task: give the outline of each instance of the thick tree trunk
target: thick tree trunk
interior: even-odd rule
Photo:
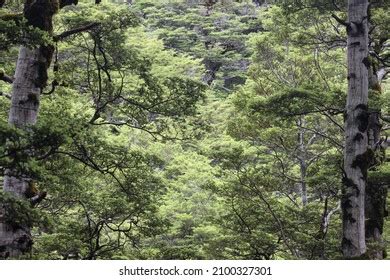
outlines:
[[[22,129],[28,129],[28,127],[36,123],[39,108],[40,94],[47,82],[47,71],[50,64],[53,52],[53,46],[42,46],[32,49],[22,46],[19,53],[13,85],[11,104],[9,115],[9,124]],[[33,244],[29,226],[23,224],[11,223],[3,219],[6,210],[2,207],[0,218],[0,258],[17,257],[30,251]],[[54,14],[59,8],[59,4],[49,0],[26,0],[24,8],[24,16],[29,24],[42,30],[52,33],[52,18]],[[5,171],[4,182],[4,191],[11,194],[18,199],[27,199],[32,178],[20,171],[15,169],[10,169]]]
[[[368,126],[368,69],[369,65],[368,60],[368,26],[367,22],[368,8],[368,0],[349,0],[348,7],[348,93],[345,117],[344,177],[343,182],[344,184],[342,202],[343,218],[343,234],[342,247],[344,258],[356,258],[365,257],[366,252],[365,233],[365,217],[364,208],[368,163],[371,156],[368,146],[367,130]]]
[[[39,78],[39,63],[42,59],[40,49],[30,50],[25,47],[21,47],[19,54],[13,86],[11,105],[9,116],[9,123],[17,127],[22,128],[36,123],[39,104],[40,89],[36,82]],[[16,225],[0,221],[0,258],[16,257],[29,251],[32,244],[30,229],[24,225]],[[27,193],[30,178],[21,174],[16,170],[7,170],[4,179],[4,191],[12,194],[18,198],[25,199]]]

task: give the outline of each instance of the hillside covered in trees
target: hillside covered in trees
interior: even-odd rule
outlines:
[[[0,185],[0,259],[276,259],[386,259],[390,250],[390,222],[388,216],[390,177],[389,145],[390,115],[390,0],[102,0],[0,0]]]

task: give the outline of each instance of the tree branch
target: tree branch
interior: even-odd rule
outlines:
[[[72,35],[86,31],[90,30],[100,25],[100,23],[94,22],[77,28],[66,31],[58,35],[54,36],[53,40],[56,42],[64,39]]]
[[[60,8],[62,8],[69,5],[76,5],[78,4],[78,0],[60,0]]]
[[[42,200],[46,198],[47,194],[47,192],[41,192],[39,193],[30,199],[30,202],[32,206],[34,206],[41,202]]]
[[[348,27],[350,24],[344,20],[340,19],[336,14],[332,14],[332,17],[340,24],[346,27]]]
[[[0,70],[0,80],[1,80],[7,83],[12,84],[14,80],[14,78],[9,76],[5,74],[3,70]]]
[[[12,20],[16,22],[20,22],[23,18],[23,13],[10,13],[8,14],[4,14],[0,15],[0,20],[5,21],[10,21]]]
[[[3,96],[9,99],[11,99],[11,95],[10,95],[6,93],[0,92],[0,96]]]

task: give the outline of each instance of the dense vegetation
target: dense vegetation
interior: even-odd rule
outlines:
[[[348,89],[347,56],[347,33],[342,21],[347,17],[346,1],[297,1],[169,0],[101,1],[72,1],[36,0],[43,5],[50,5],[55,11],[51,30],[45,29],[23,16],[23,2],[18,0],[1,1],[0,26],[0,180],[9,175],[22,180],[30,193],[22,200],[5,191],[0,193],[0,221],[17,231],[28,232],[30,240],[18,258],[47,259],[342,259],[344,194],[348,179],[343,168],[344,136],[344,112]],[[386,258],[390,233],[386,207],[387,189],[390,184],[390,163],[386,156],[390,115],[390,87],[386,79],[390,69],[390,3],[386,1],[371,1],[369,45],[371,77],[368,106],[371,116],[379,115],[380,137],[369,149],[373,154],[369,159],[360,158],[358,164],[367,166],[366,229],[367,257],[371,259]],[[52,53],[40,74],[39,99],[27,98],[39,108],[37,121],[24,126],[10,125],[11,92],[15,92],[14,76],[20,45]],[[0,257],[7,258],[5,247],[0,239]],[[375,238],[367,233],[370,228],[375,228]],[[39,198],[39,204],[30,199]]]

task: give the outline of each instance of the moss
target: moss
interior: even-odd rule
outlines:
[[[351,213],[344,213],[344,220],[349,221],[352,225],[352,223],[356,223],[357,222],[355,218],[354,219]]]
[[[30,102],[34,104],[34,106],[35,106],[39,105],[39,101],[37,95],[33,94],[28,94],[28,102]]]
[[[7,247],[3,245],[4,246],[0,246],[0,260],[4,260],[8,259],[10,255],[9,251],[7,251]]]
[[[33,219],[35,219],[35,213],[31,213],[31,208],[28,202],[24,200],[21,200],[7,193],[0,192],[0,204],[4,206],[5,214],[3,217],[3,221],[13,229],[14,232],[22,228],[21,224],[30,228],[33,224]]]
[[[358,37],[364,34],[365,30],[364,24],[361,22],[351,22],[347,27],[347,34],[352,37]]]
[[[15,240],[18,245],[17,246],[17,247],[23,254],[28,253],[31,251],[33,243],[32,238],[30,235],[24,234],[23,235],[19,237],[19,238]]]
[[[39,193],[36,182],[35,181],[32,181],[28,182],[28,187],[27,187],[25,192],[24,194],[26,198],[31,198],[38,194]]]
[[[365,228],[366,232],[366,237],[374,239],[378,230],[381,234],[383,233],[385,217],[388,215],[386,208],[386,200],[388,193],[387,188],[390,181],[390,177],[388,177],[382,181],[374,179],[378,172],[369,172],[368,182],[366,190],[365,204],[366,220]],[[375,174],[373,177],[373,173]],[[386,174],[389,176],[390,174]]]
[[[342,199],[342,202],[341,203],[342,209],[347,209],[352,208],[352,204],[350,199]]]
[[[364,153],[356,156],[353,162],[352,163],[351,167],[357,169],[355,168],[360,168],[361,171],[364,179],[367,179],[367,176],[368,168],[371,164],[374,158],[374,151],[371,149],[366,149],[368,150]]]
[[[348,239],[344,237],[343,237],[342,241],[342,245],[343,249],[345,247],[349,247],[353,245],[351,241]]]
[[[32,103],[34,106],[38,106],[39,104],[39,102],[38,97],[34,94],[28,94],[27,99],[28,100],[21,100],[19,101],[19,105],[30,104]]]
[[[355,108],[355,110],[360,110],[358,109],[365,111],[366,111],[368,110],[368,106],[364,104],[358,104]]]
[[[55,13],[57,13],[60,7],[59,0],[42,0],[44,1],[27,0],[24,7],[24,15],[29,25],[33,26],[45,31],[52,32],[53,29],[52,18]]]
[[[370,69],[371,64],[370,59],[367,57],[365,57],[362,61],[362,62],[368,70],[369,67]]]
[[[40,88],[44,88],[47,84],[48,76],[46,64],[45,62],[38,62],[38,74],[36,79],[35,82],[36,87]]]
[[[359,142],[364,139],[364,137],[362,133],[357,133],[353,139],[353,141],[358,142]]]
[[[46,46],[42,46],[39,48],[41,55],[40,59],[37,63],[38,73],[37,77],[35,81],[35,85],[40,88],[44,88],[47,85],[48,75],[47,71],[51,63],[52,57],[54,53],[54,46],[50,45]]]
[[[354,73],[350,73],[347,78],[348,80],[353,79],[357,78],[356,77],[356,74]]]
[[[351,189],[355,191],[356,192],[356,196],[358,196],[360,195],[360,191],[356,184],[353,181],[353,180],[347,177],[345,173],[342,179],[343,187],[344,185],[343,192],[343,199],[348,199],[354,194],[347,194],[346,191],[347,189]]]
[[[358,128],[360,132],[365,133],[367,130],[368,126],[369,114],[366,110],[362,110],[357,116],[356,118],[357,120]]]
[[[378,86],[374,85],[372,89],[369,90],[369,97],[368,101],[370,110],[375,112],[380,110],[384,103],[384,101],[383,99],[382,101],[380,87],[378,90],[379,84]]]

